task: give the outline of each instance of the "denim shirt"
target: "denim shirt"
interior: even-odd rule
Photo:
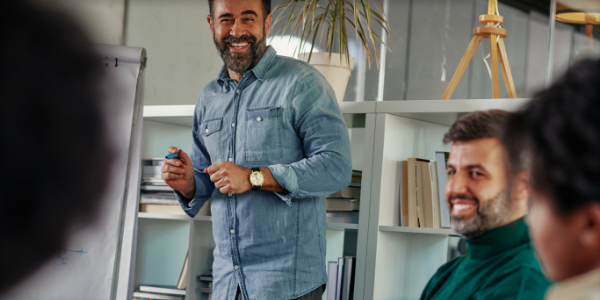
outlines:
[[[223,68],[218,78],[210,83],[200,92],[195,110],[193,128],[193,148],[190,155],[195,171],[196,192],[192,200],[188,201],[178,195],[180,204],[189,216],[194,217],[208,199],[212,199],[213,233],[216,245],[214,251],[213,274],[214,278],[212,299],[219,300],[233,299],[239,286],[245,300],[264,300],[293,299],[308,293],[327,282],[325,255],[326,246],[325,196],[349,186],[351,176],[350,142],[347,129],[332,89],[325,79],[315,68],[299,60],[278,56],[272,47],[268,47],[265,53],[254,68],[244,73],[239,83],[229,78],[227,68]],[[284,194],[258,190],[235,195],[221,193],[209,179],[209,175],[203,172],[204,168],[222,161],[230,161],[244,168],[269,167],[275,180],[290,193]]]

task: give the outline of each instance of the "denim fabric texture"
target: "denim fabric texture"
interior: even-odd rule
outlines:
[[[325,196],[348,186],[351,178],[351,165],[349,136],[332,88],[318,71],[307,63],[290,58],[278,56],[272,47],[268,47],[265,53],[254,68],[245,72],[239,83],[229,78],[227,70],[223,68],[218,78],[210,83],[200,92],[195,110],[193,128],[193,148],[190,155],[195,171],[196,192],[192,200],[188,201],[176,193],[183,208],[190,217],[194,217],[207,200],[211,199],[212,222],[215,244],[213,270],[213,300],[235,299],[238,284],[245,300],[264,300],[295,299],[317,289],[326,282],[326,245]],[[290,193],[281,194],[259,190],[236,195],[223,194],[215,188],[204,168],[222,161],[229,161],[245,168],[269,167],[276,181]]]

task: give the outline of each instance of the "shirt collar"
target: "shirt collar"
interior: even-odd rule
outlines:
[[[245,72],[252,72],[257,79],[263,81],[265,77],[270,65],[272,61],[276,55],[276,51],[274,50],[272,46],[268,46],[263,55],[259,60],[257,64],[251,69]],[[232,80],[229,76],[228,71],[224,64],[221,69],[217,78],[219,81],[226,82]]]
[[[488,231],[480,236],[470,239],[465,240],[468,246],[471,258],[478,260],[486,260],[502,252],[530,243],[530,239],[527,226],[523,218],[519,219],[506,225],[492,229]]]

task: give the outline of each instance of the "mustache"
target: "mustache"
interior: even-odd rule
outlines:
[[[225,45],[233,43],[247,42],[248,43],[255,44],[258,42],[257,41],[256,37],[247,35],[240,36],[242,37],[237,38],[233,36],[229,36],[225,38],[220,42],[224,45]]]
[[[456,199],[463,200],[474,201],[478,203],[479,203],[479,200],[475,197],[471,195],[463,194],[456,194],[458,195],[453,195],[449,198],[449,202],[453,201],[454,200],[458,200]]]

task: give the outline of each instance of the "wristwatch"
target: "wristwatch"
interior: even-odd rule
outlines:
[[[252,172],[250,175],[250,182],[252,186],[251,190],[260,190],[264,182],[264,177],[262,173],[259,168],[251,168]]]

